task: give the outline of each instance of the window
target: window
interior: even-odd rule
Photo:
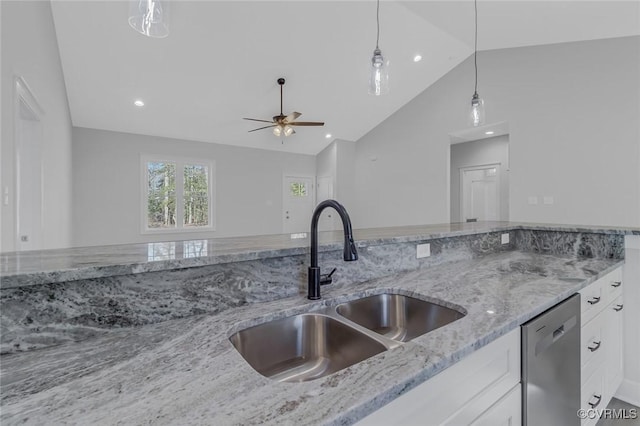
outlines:
[[[213,229],[213,163],[191,160],[172,159],[166,160],[143,158],[142,162],[143,174],[143,219],[142,228],[143,232],[182,231]]]
[[[306,184],[303,182],[292,182],[290,186],[291,194],[292,196],[297,197],[306,197],[307,195],[307,191]]]

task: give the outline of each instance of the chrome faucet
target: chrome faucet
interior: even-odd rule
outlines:
[[[330,207],[334,208],[338,213],[342,221],[344,233],[344,242],[343,257],[344,261],[354,261],[358,259],[357,250],[353,239],[351,222],[348,214],[346,210],[341,204],[334,200],[329,199],[321,202],[316,208],[313,213],[311,223],[311,263],[308,269],[308,299],[313,300],[321,299],[320,286],[332,283],[332,276],[336,269],[335,267],[328,275],[321,275],[320,268],[318,265],[318,223],[320,215],[325,208]]]

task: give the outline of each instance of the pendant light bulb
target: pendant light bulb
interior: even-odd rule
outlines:
[[[369,93],[376,96],[387,94],[389,90],[388,79],[389,81],[388,65],[385,60],[380,49],[376,48],[373,53],[371,61],[371,68],[369,86]]]
[[[389,93],[389,77],[388,70],[389,62],[384,57],[379,47],[380,24],[379,17],[380,0],[377,0],[376,18],[377,28],[377,33],[376,44],[371,61],[371,65],[368,89],[369,94],[378,96]]]
[[[143,35],[154,38],[163,38],[168,36],[169,32],[168,28],[169,20],[169,0],[130,0],[130,11],[128,21],[131,27]]]
[[[273,135],[277,137],[280,137],[282,133],[282,129],[279,125],[273,128]]]
[[[292,126],[286,125],[284,128],[284,134],[286,138],[294,133],[294,130]]]
[[[470,115],[471,125],[475,127],[483,125],[485,121],[485,115],[484,102],[482,98],[481,99],[476,91],[472,98],[471,102],[471,106]]]

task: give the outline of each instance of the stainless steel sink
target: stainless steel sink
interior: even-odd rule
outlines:
[[[388,349],[383,344],[338,320],[322,314],[302,314],[270,322],[239,331],[230,337],[232,344],[250,365],[261,374],[278,381],[299,382],[311,380],[325,376],[362,361]]]
[[[404,342],[443,326],[463,317],[466,314],[450,308],[411,297],[395,294],[381,294],[360,299],[338,305],[336,309],[339,314],[352,321],[366,328],[396,341]]]

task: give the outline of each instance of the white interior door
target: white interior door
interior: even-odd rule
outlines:
[[[17,240],[16,246],[18,251],[29,250],[36,250],[42,248],[42,157],[41,153],[42,145],[42,127],[38,115],[20,98],[17,104],[15,134],[17,163],[16,168],[16,218]]]
[[[500,193],[499,192],[498,171],[499,165],[491,165],[478,168],[469,168],[461,169],[461,202],[462,222],[487,221],[492,221],[499,220]]]
[[[317,190],[316,205],[325,200],[334,198],[334,188],[332,176],[322,176],[317,178]],[[337,214],[334,209],[329,208],[324,210],[321,214],[319,222],[319,231],[327,231],[336,229],[335,226],[335,215]]]
[[[285,176],[283,180],[283,233],[297,233],[308,232],[310,228],[311,218],[315,204],[314,177],[289,176]]]

